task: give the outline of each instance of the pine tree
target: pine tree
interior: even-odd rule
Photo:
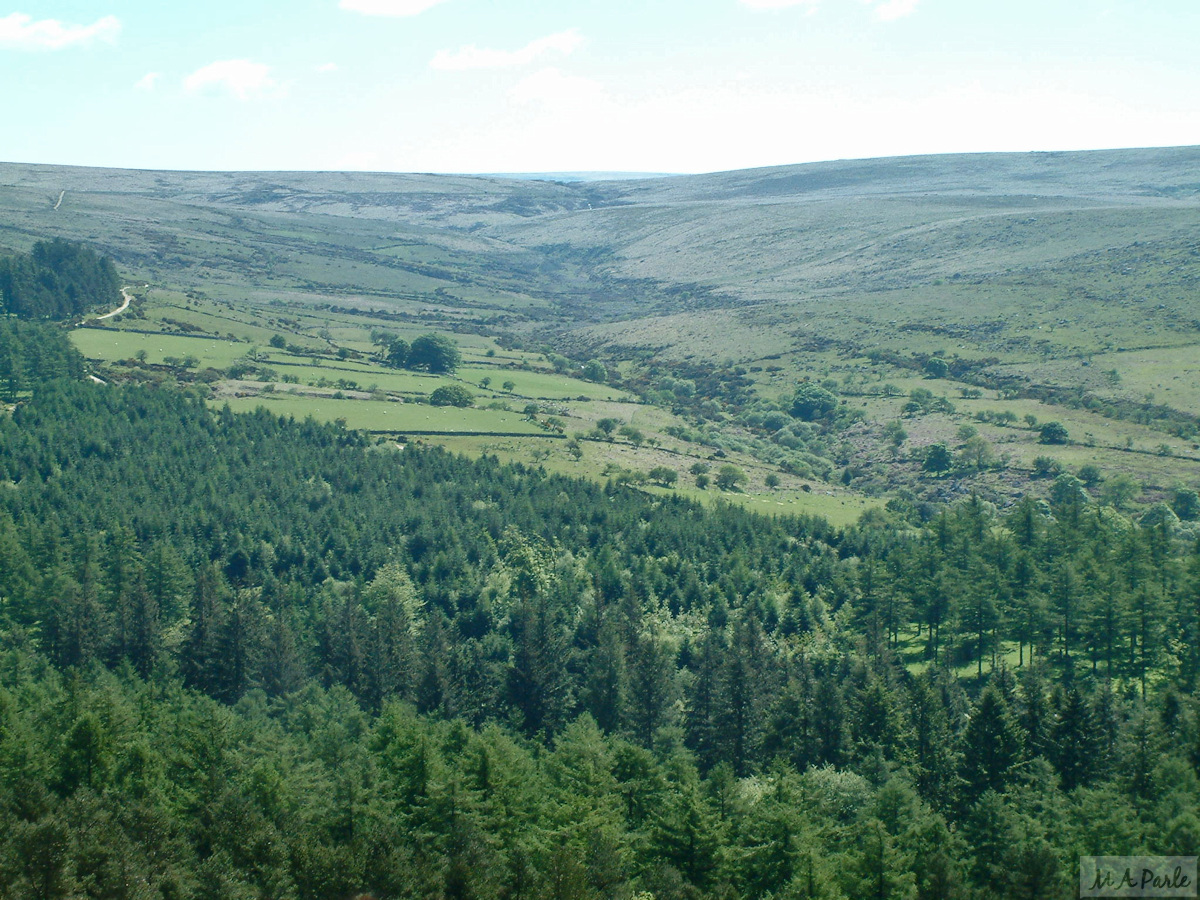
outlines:
[[[1022,758],[1023,748],[1019,728],[1003,696],[992,684],[983,691],[972,714],[964,736],[962,772],[964,796],[968,803],[974,802],[987,790],[1002,792],[1016,774],[1016,768]]]
[[[1051,732],[1053,726],[1051,709],[1048,700],[1046,685],[1042,670],[1038,668],[1029,668],[1024,671],[1020,682],[1019,707],[1018,717],[1023,731],[1023,743],[1028,756],[1050,756]]]
[[[630,649],[629,676],[628,720],[636,740],[642,747],[651,747],[657,730],[673,721],[670,714],[675,697],[672,662],[667,646],[662,640],[651,634],[641,634]]]
[[[817,764],[840,765],[844,762],[846,739],[846,725],[845,708],[842,692],[833,673],[825,673],[818,678],[815,699],[813,727],[817,748]]]
[[[8,403],[15,403],[24,387],[25,377],[24,362],[20,355],[19,348],[15,346],[9,335],[0,330],[0,399]]]
[[[873,560],[867,560],[860,565],[857,572],[857,596],[854,606],[855,619],[866,639],[868,651],[874,658],[878,658],[887,642],[889,631],[886,596],[890,591],[883,581],[881,567]]]
[[[269,611],[266,622],[262,655],[262,686],[268,696],[275,697],[285,696],[301,688],[306,675],[305,664],[297,638],[293,611],[301,606],[302,592],[297,584],[286,588],[269,581],[264,586],[264,599]]]
[[[82,537],[77,541],[74,577],[57,570],[47,575],[43,589],[51,598],[45,622],[45,637],[52,656],[62,667],[83,667],[95,660],[108,640],[108,623],[99,598],[99,573],[96,561],[97,548],[94,541],[87,537]]]
[[[36,609],[27,609],[26,602],[37,579],[37,574],[30,559],[20,543],[15,526],[10,516],[0,509],[0,605],[1,615],[26,627],[35,623],[37,619]]]
[[[754,761],[758,759],[763,737],[766,698],[772,691],[772,679],[766,663],[766,650],[761,626],[756,615],[752,612],[736,621],[729,655],[725,657],[721,682],[721,693],[717,713],[718,740],[723,752],[723,758],[729,761],[739,777],[746,775]]]
[[[767,723],[764,738],[764,755],[767,760],[782,759],[801,773],[817,761],[819,754],[815,724],[816,686],[811,667],[803,656],[795,667],[794,671],[776,695],[767,716]]]
[[[72,851],[69,825],[61,814],[52,814],[35,821],[17,821],[8,842],[13,849],[21,885],[30,897],[46,900],[71,896],[74,892],[76,882],[72,874]]]
[[[884,678],[875,672],[866,672],[863,683],[851,694],[849,717],[850,732],[854,755],[861,760],[867,760],[877,753],[886,760],[895,761],[901,756],[904,739],[904,726],[900,716],[896,699]]]
[[[878,819],[868,816],[855,823],[848,843],[849,849],[842,864],[842,882],[849,896],[879,900],[908,900],[915,895],[915,876],[911,870],[911,862],[892,836]]]
[[[510,613],[514,651],[508,674],[508,698],[518,714],[522,729],[529,735],[552,736],[562,726],[572,701],[566,664],[568,657],[568,642],[558,616],[543,597],[535,596],[518,603]]]
[[[586,662],[582,700],[585,707],[603,731],[613,733],[619,728],[625,716],[628,693],[625,658],[617,627],[611,620],[605,619],[599,627],[597,644],[591,649]]]
[[[102,789],[111,765],[111,753],[105,729],[99,717],[91,711],[85,711],[78,717],[65,737],[60,760],[60,784],[67,794],[83,788]]]
[[[1147,698],[1147,677],[1161,655],[1162,639],[1164,628],[1164,613],[1166,605],[1157,585],[1144,584],[1136,589],[1131,600],[1131,616],[1133,629],[1131,639],[1137,648],[1137,662],[1136,669],[1143,701]]]
[[[133,595],[135,584],[142,576],[141,562],[135,535],[127,527],[119,527],[109,535],[104,570],[106,584],[109,615],[113,626],[109,654],[113,662],[129,657],[134,639],[135,599]]]
[[[221,637],[225,627],[225,618],[221,594],[224,590],[223,578],[212,564],[200,566],[195,573],[191,601],[191,628],[183,649],[181,667],[186,684],[214,696],[220,689],[223,664],[221,654]]]
[[[944,809],[948,805],[957,780],[957,740],[950,722],[950,713],[942,699],[942,693],[935,684],[932,671],[928,670],[922,676],[912,679],[909,684],[909,709],[911,725],[910,737],[913,777],[921,796],[938,808]]]
[[[650,840],[655,856],[677,869],[690,884],[703,889],[717,868],[717,854],[720,843],[718,824],[700,791],[697,774],[688,763],[676,756],[668,767],[671,789],[662,805],[656,812],[651,831]]]
[[[1064,791],[1071,791],[1078,787],[1088,785],[1096,774],[1100,753],[1096,722],[1089,706],[1077,689],[1073,688],[1066,692],[1050,734],[1051,759],[1059,773]]]
[[[248,588],[236,588],[232,592],[228,606],[216,638],[216,645],[221,663],[217,680],[218,696],[227,702],[232,703],[257,684],[262,643],[261,638],[261,610],[252,590]]]
[[[722,700],[722,661],[727,652],[723,634],[719,629],[710,627],[706,633],[695,659],[691,691],[688,697],[685,713],[685,735],[687,746],[693,751],[702,770],[708,770],[722,759],[718,721]]]
[[[797,875],[796,865],[801,848],[814,841],[814,836],[806,832],[797,799],[783,783],[784,778],[777,776],[762,798],[750,808],[740,821],[734,850],[736,862],[732,866],[732,880],[740,896],[751,897],[778,896]]]
[[[186,564],[173,544],[166,541],[157,541],[146,556],[144,571],[146,586],[162,620],[166,623],[175,623],[184,615],[187,594],[190,587]]]
[[[158,603],[147,587],[144,574],[139,571],[129,592],[130,618],[127,655],[137,672],[144,678],[148,677],[154,669],[162,649],[162,638]]]
[[[370,621],[367,643],[370,662],[366,670],[367,694],[371,705],[378,710],[389,697],[411,698],[414,694],[416,661],[415,637],[421,624],[416,618],[423,612],[412,580],[401,563],[393,562],[382,567],[364,591],[363,601]]]
[[[1070,664],[1073,641],[1077,627],[1077,622],[1080,586],[1078,577],[1072,565],[1068,561],[1059,564],[1054,575],[1051,595],[1059,620],[1059,632],[1062,658]]]
[[[421,638],[419,669],[419,678],[415,687],[417,709],[423,713],[433,713],[448,718],[454,714],[455,707],[449,668],[450,644],[446,634],[448,626],[442,612],[438,610],[426,617],[425,628]]]
[[[1009,634],[1018,642],[1018,667],[1026,665],[1026,650],[1028,650],[1028,661],[1032,664],[1037,643],[1045,630],[1046,616],[1045,599],[1038,585],[1038,572],[1031,553],[1022,549],[1014,555],[1010,581],[1012,600],[1011,612],[1007,618],[1009,623]]]

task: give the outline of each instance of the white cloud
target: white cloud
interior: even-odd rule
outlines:
[[[55,19],[33,20],[31,16],[21,13],[13,13],[0,19],[0,46],[29,50],[52,49],[62,49],[73,45],[90,43],[95,40],[114,41],[120,30],[120,21],[114,16],[106,16],[89,25],[80,25],[65,23]]]
[[[319,73],[330,73],[338,71],[339,68],[337,64],[329,61],[328,63],[322,64],[316,67],[315,71]]]
[[[148,92],[154,90],[161,74],[157,72],[148,72],[133,85],[135,89]]]
[[[882,21],[892,21],[913,14],[920,0],[884,0],[874,7],[875,17]]]
[[[445,1],[446,0],[340,0],[340,8],[357,12],[367,15],[395,17],[405,17],[417,15]]]
[[[190,92],[200,92],[210,88],[227,91],[240,100],[246,100],[255,95],[261,94],[275,87],[275,83],[270,76],[270,66],[242,59],[217,61],[201,68],[189,75],[184,82],[185,89]]]
[[[529,64],[547,53],[558,53],[568,55],[580,46],[583,40],[577,29],[573,28],[534,40],[518,50],[510,51],[482,48],[469,44],[456,51],[440,50],[430,63],[431,68],[443,70],[458,70],[515,67]]]

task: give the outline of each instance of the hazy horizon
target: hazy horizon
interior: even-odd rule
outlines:
[[[479,172],[300,168],[213,168],[209,169],[123,166],[97,166],[68,163],[54,163],[31,160],[0,160],[0,165],[46,167],[182,174],[327,174],[453,177],[518,180],[543,180],[564,183],[615,180],[646,180],[660,178],[678,178],[767,169],[909,159],[972,156],[1005,156],[1110,153],[1200,148],[1200,144],[1100,147],[1081,150],[975,151],[877,156],[849,157],[696,172],[646,172],[603,169],[588,171],[537,171]]]

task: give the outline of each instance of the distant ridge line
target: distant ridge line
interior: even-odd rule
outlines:
[[[481,173],[473,174],[463,173],[467,177],[498,178],[513,180],[525,180],[550,181],[564,183],[576,183],[583,182],[636,180],[681,177],[681,173],[603,171],[585,172],[545,172],[523,173]]]
[[[915,164],[936,167],[947,164],[984,163],[999,164],[1022,160],[1087,162],[1105,159],[1127,163],[1137,158],[1188,155],[1200,156],[1200,144],[1056,150],[1009,150],[914,154],[874,157],[851,157],[778,163],[699,172],[578,171],[506,173],[312,169],[188,169],[82,165],[71,163],[48,163],[17,160],[0,160],[0,186],[15,186],[13,182],[2,180],[17,172],[80,174],[145,175],[192,178],[298,178],[329,176],[344,178],[381,178],[492,179],[553,182],[564,184],[606,181],[647,181],[657,179],[699,179],[738,174],[751,176],[787,170],[827,170],[831,168],[853,169],[892,165],[908,166]]]

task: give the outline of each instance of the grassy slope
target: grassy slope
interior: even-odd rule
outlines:
[[[868,419],[844,451],[881,459],[880,426],[898,415],[899,403],[875,395],[874,385],[925,386],[918,373],[867,359],[872,350],[990,361],[977,372],[999,383],[1080,387],[1106,399],[1200,412],[1192,371],[1200,368],[1199,149],[1177,148],[1073,154],[996,154],[837,162],[700,176],[578,184],[484,178],[322,173],[168,173],[0,165],[0,243],[19,250],[47,234],[89,240],[113,254],[133,277],[190,293],[154,292],[159,302],[173,297],[174,312],[157,314],[262,346],[273,332],[312,349],[368,350],[367,324],[411,336],[426,330],[458,330],[460,342],[497,349],[484,334],[533,332],[575,354],[619,356],[650,348],[660,360],[727,361],[747,367],[761,397],[784,397],[801,376],[835,380]],[[1164,435],[1163,429],[986,390],[979,401],[959,401],[956,415],[905,421],[910,438],[893,465],[913,478],[921,445],[953,436],[971,414],[990,407],[1065,421],[1080,445],[1052,451],[1067,463],[1098,462],[1106,471],[1132,474],[1156,490],[1200,480],[1194,444]],[[978,427],[1015,468],[1005,480],[1020,488],[1021,472],[1042,449],[1030,429]],[[612,390],[518,372],[513,397],[616,399]],[[511,377],[478,354],[463,377],[494,381],[482,400],[506,399],[498,384]],[[329,374],[403,392],[397,373]],[[378,321],[329,310],[328,305],[385,312]],[[165,343],[141,340],[150,358],[173,355]],[[214,356],[242,356],[248,347],[230,345]],[[953,398],[961,383],[929,385]],[[568,432],[597,419],[597,403]],[[320,376],[305,367],[294,371],[305,382]]]

